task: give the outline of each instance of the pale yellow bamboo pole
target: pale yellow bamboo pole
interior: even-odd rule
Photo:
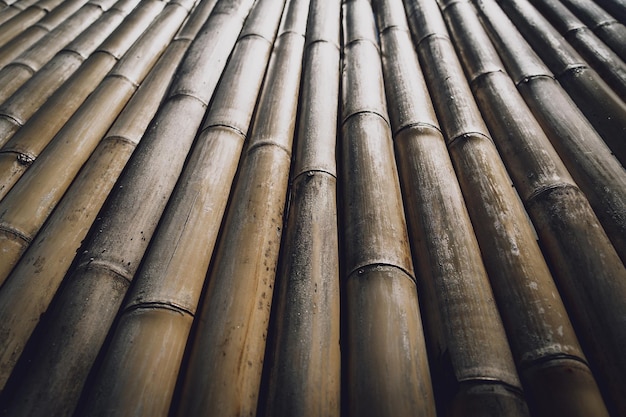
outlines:
[[[414,256],[419,273],[417,279],[429,350],[433,382],[441,415],[485,415],[498,411],[504,415],[528,415],[505,332],[497,309],[478,245],[455,173],[428,92],[413,46],[401,1],[376,1],[375,5],[383,57],[386,90],[395,142],[395,146]],[[428,24],[442,26],[441,18],[424,13],[428,18]]]
[[[65,279],[64,287],[56,296],[57,300],[47,312],[47,323],[37,337],[37,348],[26,361],[29,370],[22,375],[15,375],[10,413],[35,415],[66,414],[73,411],[88,373],[100,349],[125,293],[177,179],[211,97],[253,1],[233,1],[218,2],[209,18],[188,50],[169,90],[167,98],[151,123],[139,147],[127,165],[125,172],[100,214],[100,218],[92,228],[93,232],[76,262],[76,266]],[[139,188],[145,188],[154,204],[146,206],[129,221],[125,213],[140,205],[133,194],[124,193],[125,183],[137,182]],[[139,253],[128,253],[122,243],[133,239],[144,240]]]
[[[24,31],[32,25],[44,17],[58,6],[63,4],[65,0],[39,0],[19,13],[0,25],[0,48],[20,35]]]
[[[0,71],[0,103],[5,103],[0,106],[0,148],[23,123],[22,119],[14,119],[26,116],[20,113],[19,106],[25,103],[31,103],[33,113],[63,82],[69,78],[76,69],[120,24],[125,17],[139,4],[141,0],[120,0],[66,46],[57,50],[53,58],[49,52],[56,49],[42,46],[43,51],[38,47],[26,52]],[[29,81],[31,77],[39,78],[39,81],[32,81],[20,92],[13,95],[20,87]],[[135,14],[146,7],[140,6]],[[137,22],[137,26],[143,26]]]
[[[536,120],[506,73],[496,51],[482,27],[469,1],[460,1],[448,6],[441,2],[445,17],[475,96],[490,130],[538,233],[544,253],[553,267],[553,274],[562,292],[575,294],[575,298],[582,299],[589,290],[583,289],[583,283],[594,280],[602,293],[616,292],[615,300],[624,301],[612,304],[616,317],[626,317],[626,285],[619,285],[620,280],[626,283],[626,271],[583,193],[576,185]],[[533,308],[528,314],[532,322],[543,322],[535,334],[518,332],[519,328],[533,329],[527,325],[521,326],[514,321],[509,333],[513,349],[522,343],[541,353],[532,359],[526,350],[517,353],[520,372],[531,404],[541,416],[566,415],[573,416],[608,415],[598,388],[575,337],[560,297],[553,297],[559,292],[552,281],[542,281],[534,274],[505,297],[500,297],[501,291],[495,290],[504,317],[510,305],[514,311],[528,311],[524,305],[542,305],[533,299],[539,297],[550,304],[551,309],[538,316]],[[542,386],[541,382],[549,380],[542,373],[549,368],[552,375],[549,379],[555,387]],[[620,328],[626,326],[623,318],[618,318],[614,325]],[[560,330],[567,337],[555,338],[554,329]],[[613,342],[626,343],[626,338],[617,336]],[[579,305],[574,309],[595,308],[588,305]],[[515,306],[514,300],[523,301]]]
[[[178,0],[167,5],[138,41],[128,51],[55,136],[23,177],[0,202],[0,244],[2,248],[0,276],[5,277],[26,248],[67,189],[83,164],[122,110],[139,85],[171,41],[189,12],[195,0]],[[18,170],[13,170],[13,179],[21,178]]]
[[[405,1],[423,69],[436,110],[447,140],[449,149],[474,227],[522,382],[536,414],[548,416],[555,407],[576,412],[577,408],[596,411],[600,416],[605,409],[590,371],[559,295],[520,200],[511,184],[506,170],[485,126],[449,37],[439,9],[434,0],[410,1]],[[554,398],[543,401],[548,392]]]
[[[128,413],[150,416],[167,415],[184,351],[224,212],[243,145],[269,58],[284,4],[280,2],[262,0],[252,9],[217,90],[203,127],[153,238],[129,293],[98,373],[85,397],[81,415],[100,415],[107,416]],[[125,192],[140,195],[148,190],[131,188],[133,184],[126,184]],[[126,252],[139,252],[129,247],[146,244],[132,241],[126,245]]]
[[[343,400],[349,416],[415,415],[435,416],[435,407],[409,244],[384,95],[383,78],[371,5],[365,0],[343,1],[343,41],[340,180],[342,193],[339,201],[342,212],[340,227],[343,243],[342,265],[344,284],[345,329],[342,333],[343,374],[346,379]]]
[[[157,110],[173,74],[189,45],[212,10],[215,2],[202,1],[145,80],[87,162],[33,243],[4,285],[0,289],[0,331],[7,336],[1,343],[0,369],[10,369],[16,362],[40,317],[44,313],[51,301],[98,212]]]
[[[0,69],[4,66],[40,40],[73,15],[77,11],[81,9],[87,2],[87,0],[64,0],[63,3],[53,10],[39,21],[25,30],[17,37],[10,42],[0,47]],[[91,0],[89,1],[102,11],[102,7],[109,8],[111,0]],[[83,17],[88,20],[88,14]]]
[[[560,0],[565,5],[585,23],[601,39],[618,54],[622,60],[626,61],[626,26],[619,22],[594,2],[582,0]]]
[[[547,21],[531,4],[524,0],[498,0],[501,7],[515,24],[524,37],[554,74],[556,78],[565,89],[624,166],[626,164],[626,104],[582,58],[571,45],[566,42]]]
[[[275,309],[271,320],[273,339],[268,341],[265,365],[268,369],[265,416],[340,417],[340,356],[339,257],[336,194],[336,147],[340,60],[339,40],[341,16],[340,2],[313,0],[310,6],[304,58],[294,165],[290,189],[289,208],[276,281]]]

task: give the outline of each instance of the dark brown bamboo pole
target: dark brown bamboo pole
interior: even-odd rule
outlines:
[[[554,74],[556,78],[565,89],[621,162],[626,166],[626,103],[598,76],[597,72],[590,68],[578,53],[570,46],[535,8],[525,0],[501,0],[499,3],[508,16],[515,24],[524,37]]]
[[[510,30],[511,23],[501,9],[494,2],[477,1],[476,4],[486,29],[518,88],[578,185],[583,190],[622,260],[626,262],[626,182],[624,169],[613,157],[599,136],[565,92],[552,77],[550,72],[536,55],[518,32]]]
[[[594,280],[598,286],[608,286],[603,291],[616,291],[625,301],[614,305],[616,315],[621,317],[620,311],[626,312],[626,291],[612,281],[626,280],[626,270],[597,219],[584,195],[575,183],[504,69],[495,49],[490,42],[469,2],[459,1],[447,7],[443,4],[445,18],[483,115],[538,233],[545,254],[552,265],[553,274],[562,292],[585,294],[582,283]],[[494,282],[494,287],[505,321],[513,324],[509,331],[512,346],[517,355],[518,366],[531,404],[539,415],[547,416],[560,415],[608,415],[598,388],[592,376],[561,301],[557,289],[551,279],[543,281],[535,275],[518,284],[506,297],[500,297],[501,291]],[[517,329],[533,327],[516,324],[516,320],[506,320],[511,305],[513,313],[526,311],[526,305],[549,307],[542,315],[530,310],[531,322],[539,322],[534,334],[530,331],[523,333]],[[548,379],[558,388],[549,389],[540,382],[548,380],[536,368],[555,374]],[[516,347],[531,345],[535,352],[542,352],[534,357]],[[524,301],[516,306],[511,300]],[[585,304],[573,308],[586,309]],[[624,325],[619,318],[615,325]],[[561,337],[554,337],[555,329]],[[582,332],[581,337],[589,336]]]
[[[182,384],[176,415],[201,415],[243,416],[256,414],[276,266],[281,238],[283,213],[290,166],[304,44],[304,36],[309,6],[308,0],[295,0],[287,4],[272,54],[247,145],[242,158],[223,227],[222,233],[208,277],[208,286],[205,293]]]
[[[30,6],[37,2],[37,0],[19,0],[19,1],[11,3],[8,7],[0,11],[0,25],[9,20],[13,17],[18,14],[25,9]]]
[[[57,7],[49,13],[42,19],[26,29],[10,42],[0,47],[0,69],[30,47],[34,45],[44,37],[52,32],[67,19],[71,17],[74,13],[82,8],[88,2],[85,0],[64,0],[62,4]],[[90,0],[90,4],[94,4],[101,12],[103,7],[108,8],[113,0]],[[83,19],[89,19],[89,15],[85,15]]]
[[[80,415],[97,415],[108,416],[128,413],[152,416],[167,414],[193,318],[195,313],[243,145],[269,58],[284,4],[273,0],[257,2],[252,10],[217,90],[202,131],[198,138],[162,218],[126,301],[99,371],[84,401],[85,406]],[[143,190],[126,189],[131,193],[142,193]]]
[[[626,26],[618,21],[599,6],[592,1],[578,0],[560,0],[566,6],[582,21],[623,60],[626,61]]]
[[[413,415],[435,416],[435,406],[404,213],[384,95],[383,79],[372,9],[367,0],[343,1],[343,43],[340,170],[343,243],[342,266],[344,279],[345,339],[342,350],[346,393],[343,397],[348,415],[357,416]]]
[[[38,21],[43,18],[57,7],[63,4],[64,0],[39,0],[19,13],[0,25],[0,48],[10,41],[14,39],[25,30]]]
[[[38,98],[32,106],[36,109],[48,98],[53,91],[72,75],[76,69],[120,24],[125,17],[139,4],[140,0],[120,0],[95,21],[87,29],[62,49],[43,47],[45,53],[36,48],[25,52],[0,71],[0,103],[4,103],[0,107],[0,144],[4,144],[21,124],[16,120],[11,120],[12,114],[16,112],[14,108],[19,100],[36,94]],[[32,80],[20,93],[13,95],[23,85],[29,81],[32,77],[44,79],[37,82]],[[140,6],[135,13],[139,13],[146,6]],[[54,58],[50,54],[50,50],[55,51]],[[4,120],[8,118],[10,123]]]
[[[3,247],[0,275],[5,277],[27,247],[69,186],[82,166],[165,49],[187,16],[195,0],[181,0],[168,4],[142,36],[128,51],[75,113],[52,139],[40,156],[31,166],[22,178],[18,169],[13,170],[11,179],[15,182],[21,178],[0,203],[0,243]],[[30,147],[30,155],[36,155],[35,147]]]
[[[524,209],[514,189],[473,98],[436,3],[424,0],[415,2],[405,1],[423,70],[441,124],[481,250],[524,388],[539,415],[549,415],[555,404],[565,409],[581,407],[603,411],[604,404],[593,394],[594,383],[558,292],[526,216]],[[581,389],[569,402],[560,397],[570,395],[570,390]],[[554,393],[552,401],[542,398],[547,392]],[[560,384],[547,383],[551,379],[561,380]]]
[[[268,391],[264,416],[340,417],[340,356],[339,255],[337,221],[336,186],[337,171],[335,150],[336,146],[339,89],[341,3],[313,0],[310,7],[303,66],[295,156],[290,189],[289,208],[276,281],[275,309],[271,319],[274,338],[268,341],[265,367],[269,369],[266,382]]]
[[[139,147],[128,164],[124,173],[100,214],[100,218],[92,228],[93,232],[77,261],[76,266],[65,279],[65,284],[47,315],[49,322],[39,335],[37,348],[27,361],[29,369],[22,380],[16,375],[15,392],[12,396],[15,412],[48,415],[52,412],[66,412],[74,408],[86,377],[101,346],[158,221],[160,215],[180,173],[186,156],[196,134],[216,85],[253,2],[232,0],[218,3],[197,37],[189,48],[169,90],[167,98],[150,125]],[[136,195],[123,192],[126,187],[147,190],[142,202],[150,200],[155,204],[137,205]],[[144,242],[138,253],[129,253],[123,243],[136,239]],[[136,212],[129,222],[126,212]],[[139,212],[133,207],[143,207]]]
[[[387,97],[395,140],[396,155],[415,262],[419,272],[417,278],[435,395],[441,415],[492,415],[523,416],[528,414],[517,372],[472,226],[428,92],[413,46],[402,2],[398,1],[374,2],[378,19]]]

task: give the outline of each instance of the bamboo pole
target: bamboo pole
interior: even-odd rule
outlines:
[[[245,138],[269,58],[284,4],[276,1],[260,1],[252,10],[220,83],[203,127],[165,211],[124,306],[98,373],[83,401],[85,405],[81,415],[112,415],[130,413],[150,416],[167,415],[188,336],[205,278]],[[142,193],[142,190],[126,189],[131,193]]]
[[[438,7],[434,1],[420,1],[406,4],[419,55],[434,104],[448,143],[449,149],[474,227],[518,369],[531,405],[539,415],[550,415],[555,406],[567,411],[571,403],[560,398],[553,402],[545,398],[546,392],[568,395],[569,391],[582,388],[574,399],[574,411],[578,405],[602,411],[604,406],[594,394],[594,380],[584,361],[584,357],[539,247],[518,196],[510,184],[510,180],[484,124],[448,35]],[[563,378],[561,385],[545,386],[546,380],[562,373],[571,371],[570,378]]]
[[[294,166],[291,177],[289,208],[278,271],[276,278],[275,306],[266,356],[267,375],[265,382],[267,389],[265,416],[319,416],[338,417],[340,413],[340,387],[339,310],[339,258],[336,193],[336,146],[340,59],[340,3],[313,0],[310,6],[305,48]]]
[[[619,22],[599,6],[593,2],[581,0],[560,0],[566,6],[593,31],[603,41],[624,61],[626,61],[626,26]]]
[[[57,7],[63,4],[63,0],[39,0],[19,13],[0,25],[0,47],[4,46],[10,41],[14,39],[29,27],[43,18]]]
[[[509,30],[512,24],[504,13],[494,2],[475,1],[485,27],[519,90],[577,183],[586,195],[623,262],[626,262],[626,219],[624,215],[626,198],[624,170],[611,154],[602,139],[565,92],[554,79],[549,71],[518,32]]]
[[[37,2],[37,0],[20,0],[16,2],[12,2],[9,6],[2,10],[0,10],[0,25],[9,20],[16,15],[28,7],[31,6]]]
[[[555,278],[563,292],[584,295],[583,283],[594,279],[600,287],[626,295],[621,286],[612,282],[626,279],[626,270],[583,194],[570,176],[564,165],[503,68],[498,56],[469,2],[458,2],[444,8],[444,14],[474,93],[490,130],[538,233],[544,252],[551,263]],[[529,321],[542,324],[536,327],[536,335],[529,332],[521,333],[516,329],[532,326],[515,324],[515,320],[503,320],[513,323],[515,329],[508,328],[514,351],[518,350],[518,366],[529,397],[530,404],[535,406],[539,415],[608,415],[595,381],[592,376],[561,301],[557,289],[548,275],[544,282],[534,274],[521,283],[507,296],[499,297],[500,290],[494,282],[494,289],[505,318],[508,306],[513,306],[513,312],[525,312],[525,305],[541,306],[546,311],[539,314],[532,308]],[[550,377],[550,381],[563,390],[560,395],[553,386],[548,397],[547,388],[540,383],[547,380],[536,368],[559,375]],[[520,352],[515,346],[530,344],[539,355],[529,355],[527,350]],[[613,304],[618,317],[626,305]],[[572,377],[571,368],[576,370],[577,378]],[[521,300],[520,305],[513,305],[515,300]],[[581,305],[573,307],[583,309],[588,307]],[[567,213],[556,217],[553,213]],[[554,337],[555,329],[560,337]]]
[[[407,55],[413,46],[403,10],[393,13],[385,9],[397,7],[387,3],[377,2],[377,13],[383,56],[387,97],[389,105],[398,163],[414,256],[419,273],[417,277],[421,298],[434,385],[441,415],[486,415],[480,413],[498,413],[504,415],[527,415],[509,346],[492,293],[479,248],[443,136],[440,130],[424,79],[415,54]],[[428,21],[422,33],[424,37],[440,37],[445,35],[442,18],[434,14],[436,5],[422,4],[427,10],[421,11],[419,6],[413,5],[413,12]]]
[[[626,5],[619,0],[593,0],[598,4],[604,9],[618,20],[622,24],[626,25]]]
[[[405,415],[435,416],[435,407],[409,244],[384,95],[383,80],[372,9],[367,1],[343,1],[343,43],[340,177],[342,194],[340,199],[343,249],[345,324],[343,349],[345,386],[344,400],[348,415],[361,416]]]
[[[622,164],[626,166],[626,104],[598,75],[594,70],[590,68],[582,58],[530,4],[522,0],[500,0],[500,5],[525,38],[554,74],[556,78],[603,138]]]
[[[291,156],[291,148],[294,131],[304,44],[304,35],[309,7],[308,0],[288,2],[278,33],[257,107],[249,139],[243,155],[225,219],[221,236],[208,277],[208,286],[205,293],[181,388],[180,401],[175,413],[182,416],[203,414],[229,416],[252,415],[256,412],[278,253],[280,247],[282,222]]]
[[[253,1],[232,1],[218,3],[197,37],[189,48],[169,90],[166,100],[152,122],[100,215],[100,219],[92,228],[93,232],[65,281],[63,288],[56,296],[57,300],[48,312],[48,324],[37,337],[37,350],[26,360],[30,371],[15,377],[13,405],[18,413],[28,413],[32,415],[70,412],[74,407],[86,378],[119,307],[178,176],[213,92]],[[138,189],[145,188],[153,205],[138,205],[135,195],[124,193],[124,188],[136,181]],[[139,253],[128,253],[122,243],[136,239],[144,242]],[[134,211],[133,207],[143,207],[129,222],[126,213]]]

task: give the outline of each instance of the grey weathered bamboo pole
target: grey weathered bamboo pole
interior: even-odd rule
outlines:
[[[624,299],[621,303],[612,303],[613,311],[618,318],[614,326],[625,327],[622,316],[626,316],[626,286],[618,283],[626,280],[626,270],[597,219],[584,195],[575,183],[511,80],[505,72],[496,51],[482,27],[469,1],[460,1],[447,6],[443,1],[444,14],[478,103],[483,115],[538,233],[544,253],[553,267],[553,273],[561,291],[581,300],[587,291],[583,283],[594,280],[600,292],[616,292],[615,300]],[[535,405],[538,414],[546,416],[561,415],[608,415],[601,396],[559,297],[557,288],[549,277],[544,281],[535,274],[520,282],[510,280],[511,293],[504,297],[494,281],[494,288],[506,322],[513,322],[509,332],[513,351],[517,350],[518,366],[529,397],[529,403]],[[515,314],[526,311],[525,304],[545,308],[544,314],[537,314],[535,308],[526,313],[532,322],[542,324],[535,328],[506,319],[509,305]],[[550,383],[555,385],[551,388],[541,384],[549,379],[543,374],[549,367],[551,372]],[[569,308],[580,309],[595,308],[587,305],[573,305]],[[532,351],[541,353],[533,357],[527,352],[532,345]],[[583,332],[578,335],[584,339],[592,335]],[[519,327],[537,331],[518,332]],[[526,350],[515,349],[520,346],[527,346]],[[523,301],[515,306],[515,300]],[[555,328],[559,337],[554,335]]]
[[[122,300],[176,181],[216,85],[253,1],[220,1],[188,50],[169,91],[167,98],[126,168],[125,173],[100,214],[100,218],[92,228],[93,232],[77,261],[76,266],[65,279],[65,284],[47,315],[49,323],[38,337],[38,348],[29,359],[29,370],[22,380],[16,375],[18,382],[12,397],[16,411],[45,415],[56,412],[62,413],[73,409],[83,384]],[[147,205],[128,222],[127,213],[137,206],[136,195],[123,192],[125,188],[136,182],[138,189],[144,187],[153,205]],[[138,253],[128,253],[121,242],[137,239],[144,242]]]
[[[524,0],[499,0],[500,5],[535,51],[542,59],[594,127],[600,134],[623,165],[626,165],[626,104],[582,58],[558,33],[532,5]]]
[[[340,320],[339,311],[339,258],[336,193],[336,147],[340,60],[340,2],[313,0],[310,7],[304,58],[294,165],[290,189],[289,208],[276,281],[275,308],[271,319],[274,338],[268,341],[265,366],[268,370],[265,416],[340,417],[340,360],[339,337]]]
[[[512,78],[576,182],[586,195],[623,262],[626,262],[626,173],[594,129],[518,32],[510,30],[511,23],[501,9],[492,1],[475,1],[484,25],[492,39]]]
[[[580,0],[560,0],[565,5],[580,19],[601,39],[623,60],[626,61],[626,26],[618,21],[603,9],[592,1]]]
[[[493,415],[522,416],[528,414],[517,372],[472,226],[428,92],[413,46],[401,0],[375,2],[378,19],[387,97],[395,140],[396,155],[414,256],[419,273],[417,277],[435,395],[441,415]]]
[[[0,47],[3,46],[15,38],[32,25],[44,17],[65,1],[62,0],[40,0],[22,11],[0,25]]]
[[[25,9],[30,6],[37,2],[37,0],[19,0],[19,1],[11,3],[8,7],[0,11],[0,25],[13,17],[18,14]]]
[[[626,4],[625,4],[619,0],[593,0],[598,4],[614,17],[620,22],[626,26]]]
[[[342,194],[340,198],[343,250],[342,261],[345,315],[345,339],[342,350],[346,393],[343,397],[348,415],[360,416],[414,415],[435,416],[435,406],[408,238],[385,101],[382,71],[372,10],[367,0],[343,1],[343,42],[340,173]]]
[[[26,29],[10,42],[0,47],[0,69],[8,63],[12,61],[13,59],[43,38],[79,10],[87,3],[87,0],[64,0],[62,4],[57,7],[36,23]],[[90,3],[101,9],[110,7],[112,0],[90,0]],[[88,15],[84,15],[84,19],[89,19]]]
[[[548,415],[554,404],[567,410],[567,406],[603,410],[603,402],[594,405],[593,380],[567,315],[519,198],[511,186],[508,175],[485,126],[448,35],[438,7],[434,0],[411,2],[405,1],[422,66],[448,146],[481,250],[524,388],[541,415]],[[567,401],[562,398],[543,402],[542,397],[547,392],[567,396],[570,390],[583,387],[577,398]]]
[[[308,0],[295,0],[287,4],[272,54],[250,134],[241,162],[225,219],[221,236],[208,277],[208,286],[205,293],[181,388],[180,401],[175,414],[183,416],[195,415],[248,416],[256,413],[277,260],[281,239],[283,216],[291,158],[291,148],[294,132],[304,45],[304,35],[308,12]]]
[[[193,318],[195,314],[243,145],[269,58],[284,4],[273,0],[261,0],[252,10],[234,50],[216,93],[203,127],[162,218],[128,296],[100,369],[84,399],[81,415],[97,415],[108,416],[128,413],[150,416],[167,415]],[[130,193],[141,194],[144,190],[125,189]]]

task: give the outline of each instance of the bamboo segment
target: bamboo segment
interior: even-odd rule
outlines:
[[[269,368],[266,416],[321,416],[338,417],[340,412],[339,287],[339,255],[337,225],[336,184],[336,131],[339,84],[339,58],[340,3],[313,0],[310,5],[299,112],[300,116],[286,227],[282,245],[285,249],[280,258],[276,281],[275,309],[272,318],[273,337],[268,343],[266,368]]]
[[[510,79],[504,72],[496,52],[482,28],[469,2],[457,2],[444,9],[444,14],[478,102],[502,156],[533,221],[548,257],[552,264],[555,277],[564,291],[576,292],[581,287],[580,283],[592,279],[620,291],[620,285],[611,284],[615,277],[626,276],[626,271],[585,198],[572,179]],[[494,287],[506,325],[511,324],[509,334],[529,400],[540,415],[608,415],[599,391],[587,365],[555,286],[548,274],[543,277],[534,274],[518,284],[514,281],[507,295],[501,296],[503,290],[494,281]],[[538,400],[545,395],[545,387],[528,378],[529,372],[541,379],[545,377],[534,369],[540,363],[541,369],[555,371],[560,367],[570,368],[573,361],[582,362],[572,368],[583,374],[568,384],[560,383],[555,386],[577,392],[587,392],[586,396],[574,396],[574,400],[584,400],[577,405],[575,414],[567,411],[572,408],[572,400],[564,393],[555,397],[567,398],[565,404],[557,404],[553,398]],[[528,314],[530,324],[520,325],[520,317],[511,316],[525,311],[524,305],[536,306],[539,314],[534,309]],[[576,207],[569,216],[551,217],[553,213],[564,210],[568,207]],[[571,371],[558,373],[568,379]],[[560,246],[552,246],[547,242],[560,242]],[[526,333],[512,330],[526,327]],[[509,310],[516,300],[521,303]],[[526,346],[521,352],[518,346]],[[571,265],[567,269],[560,265]]]
[[[0,157],[9,167],[14,163],[16,156],[11,157],[11,143],[23,141],[31,141],[32,136],[46,133],[45,137],[49,140],[60,128],[76,109],[99,83],[113,66],[141,35],[166,4],[160,0],[145,0],[136,8],[112,34],[111,30],[118,24],[121,16],[106,14],[111,18],[97,23],[103,23],[107,29],[101,33],[92,30],[79,37],[8,99],[0,108],[0,145],[4,145],[0,152],[7,151],[7,155]],[[7,143],[14,135],[39,109],[33,127],[28,128],[11,142]],[[28,165],[31,158],[27,155],[22,155],[19,159]],[[21,146],[16,144],[15,151],[20,155]],[[103,29],[101,25],[96,25],[95,29]],[[2,188],[2,195],[9,191]],[[49,103],[40,109],[50,97]],[[53,95],[62,84],[62,89]]]
[[[63,0],[40,0],[35,3],[10,19],[0,25],[0,48],[15,38],[25,30],[44,17],[58,6],[64,4]]]
[[[626,164],[626,105],[598,75],[595,71],[590,68],[580,56],[529,3],[522,0],[501,0],[500,5],[534,49],[554,73],[557,79],[579,107],[621,162],[625,166]]]
[[[360,416],[406,415],[435,416],[435,408],[406,226],[385,103],[382,74],[372,10],[367,1],[356,0],[343,2],[343,61],[342,70],[341,161],[342,195],[343,266],[345,281],[345,342],[343,351],[347,409],[349,415]]]
[[[609,13],[617,19],[622,24],[626,25],[626,5],[619,0],[595,0],[596,4],[597,3]]]
[[[254,108],[284,4],[272,1],[261,1],[253,8],[242,35],[234,50],[200,135],[166,209],[128,297],[122,315],[90,394],[86,397],[84,415],[113,415],[116,409],[140,411],[146,415],[167,415],[174,387],[189,334],[189,326],[195,313],[239,159],[244,139]],[[164,331],[159,316],[165,317],[169,327]],[[167,367],[162,362],[162,355],[168,355]],[[252,23],[262,16],[262,26]],[[142,363],[143,369],[136,369],[135,363]]]
[[[428,93],[416,56],[401,55],[400,51],[411,50],[412,44],[404,14],[393,19],[385,14],[385,4],[378,3],[377,11],[383,56],[387,97],[390,105],[392,126],[395,133],[395,143],[414,253],[418,269],[418,286],[421,295],[435,391],[438,395],[440,412],[449,415],[484,415],[480,413],[499,413],[507,415],[527,415],[526,405],[520,395],[521,390],[505,334],[466,208]],[[431,3],[413,3],[413,17],[427,19],[428,24],[419,35],[426,35],[424,42],[445,36],[443,21]],[[454,98],[458,99],[459,94],[455,91]]]
[[[20,0],[16,2],[12,2],[9,6],[2,10],[0,10],[0,26],[5,22],[21,12],[28,7],[32,6],[38,0]]]

